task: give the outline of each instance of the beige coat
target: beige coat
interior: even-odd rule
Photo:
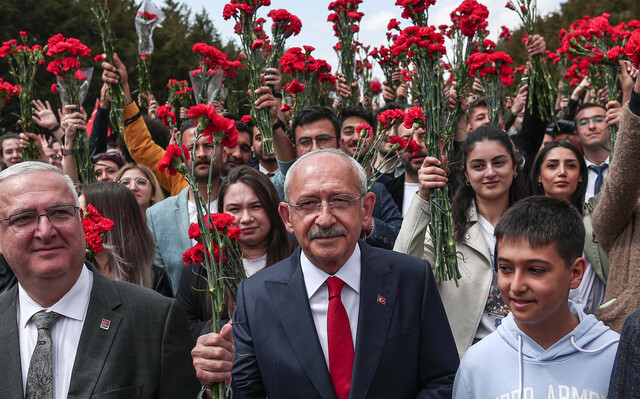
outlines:
[[[469,226],[464,238],[464,242],[456,244],[459,270],[462,276],[457,287],[453,281],[446,281],[438,284],[438,288],[452,331],[460,358],[472,344],[485,307],[491,286],[493,275],[490,255],[480,226],[477,221],[476,207],[472,205],[468,214]],[[427,231],[427,227],[431,221],[430,204],[415,193],[395,243],[394,250],[428,260],[432,266],[435,258],[431,238]]]
[[[610,269],[604,301],[598,312],[597,317],[616,331],[621,332],[624,322],[628,316],[640,307],[640,207],[638,203],[640,192],[640,116],[633,114],[626,104],[623,110],[620,129],[615,146],[614,157],[600,194],[599,202],[593,213],[593,229],[600,244],[609,256]]]

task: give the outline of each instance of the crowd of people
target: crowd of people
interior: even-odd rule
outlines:
[[[275,155],[262,152],[262,134],[255,125],[227,113],[239,132],[237,146],[217,146],[196,134],[196,126],[183,109],[180,132],[173,132],[158,120],[156,98],[145,93],[146,111],[133,98],[125,65],[115,56],[115,66],[103,61],[103,87],[98,109],[91,118],[79,107],[66,106],[57,117],[49,102],[34,101],[34,122],[51,134],[7,133],[0,137],[0,291],[0,350],[4,355],[0,393],[5,398],[122,397],[195,398],[200,387],[226,382],[238,398],[488,398],[581,397],[640,398],[640,289],[638,224],[640,219],[640,79],[631,63],[620,61],[621,99],[602,105],[585,78],[566,99],[557,99],[558,122],[542,121],[526,84],[502,111],[500,126],[491,126],[488,105],[482,94],[457,93],[455,83],[446,91],[447,104],[464,109],[457,124],[453,159],[437,159],[426,152],[424,130],[398,125],[385,134],[372,167],[361,160],[374,140],[355,133],[362,123],[379,130],[376,113],[409,107],[407,85],[384,87],[384,106],[375,112],[367,103],[352,107],[305,107],[286,126],[280,73],[272,68],[269,83],[253,92],[257,107],[270,110]],[[238,240],[247,279],[240,284],[236,298],[229,299],[221,332],[211,332],[211,304],[202,264],[184,266],[183,253],[195,244],[188,231],[198,214],[194,193],[184,176],[159,172],[158,163],[177,133],[185,147],[196,149],[191,164],[198,190],[212,209],[230,214],[242,232]],[[452,221],[460,279],[436,282],[432,270],[437,254],[432,238],[431,191],[447,185],[452,192]],[[81,213],[89,204],[115,224],[92,263],[86,262]],[[93,170],[98,181],[80,188],[72,141],[85,130],[89,136]],[[109,135],[109,84],[121,83],[124,94],[124,128],[120,135]],[[393,137],[416,140],[418,150],[395,156],[390,143]],[[35,140],[41,161],[21,161],[21,149],[29,139]],[[526,43],[530,55],[544,53],[544,39],[536,35]],[[336,90],[346,98],[357,88],[340,78]],[[610,127],[618,129],[614,158],[610,156]]]

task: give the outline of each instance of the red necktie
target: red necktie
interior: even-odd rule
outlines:
[[[348,316],[341,300],[341,292],[345,282],[336,277],[331,277],[326,280],[329,292],[328,316],[327,325],[329,356],[329,364],[330,374],[338,399],[348,399],[350,390],[352,373],[354,358],[354,352],[353,343]]]

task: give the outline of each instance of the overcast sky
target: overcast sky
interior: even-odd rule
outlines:
[[[271,20],[265,16],[268,10],[283,8],[287,10],[300,18],[302,22],[302,29],[300,35],[288,39],[286,47],[310,45],[316,48],[313,57],[324,59],[331,64],[333,73],[338,64],[336,55],[332,48],[337,42],[337,38],[333,34],[332,25],[327,21],[329,1],[289,0],[271,0],[271,7],[263,7],[262,15],[269,21],[264,27],[270,26]],[[364,13],[359,34],[359,41],[366,45],[377,46],[387,43],[385,34],[387,24],[392,17],[401,21],[401,8],[395,5],[395,0],[364,0],[360,5],[359,10]],[[227,0],[183,0],[182,2],[190,6],[194,12],[200,12],[204,7],[224,41],[233,40],[239,43],[238,37],[233,31],[234,23],[232,19],[225,21],[222,17],[222,11]],[[489,29],[491,33],[489,38],[496,40],[503,24],[512,31],[520,25],[520,21],[516,13],[505,8],[506,0],[480,0],[489,10]],[[436,26],[443,24],[450,24],[450,13],[462,2],[454,0],[439,0],[430,9],[429,23]],[[538,10],[540,15],[545,15],[559,9],[560,2],[556,0],[538,0]],[[383,80],[379,69],[373,74]],[[401,28],[408,26],[407,22],[402,22]],[[156,0],[160,5],[160,0]]]

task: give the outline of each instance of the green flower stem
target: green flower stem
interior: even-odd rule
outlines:
[[[106,61],[112,65],[115,65],[115,63],[113,55],[115,51],[114,46],[115,37],[108,21],[109,11],[107,2],[102,0],[90,0],[91,8],[94,13],[100,32],[103,50],[106,55]],[[109,84],[111,98],[110,119],[111,127],[121,133],[123,130],[124,121],[123,120],[124,96],[124,91],[121,83],[116,84]]]
[[[440,115],[442,115],[444,99],[441,89],[444,85],[439,56],[428,57],[423,51],[414,51],[414,61],[418,77],[415,81],[419,94],[423,112],[425,116],[425,146],[429,155],[440,159],[444,156],[448,156],[449,145],[453,139],[453,128],[448,131],[442,129]],[[430,191],[430,204],[432,219],[429,231],[434,247],[435,260],[434,269],[437,282],[453,279],[456,283],[460,276],[458,269],[455,242],[453,235],[451,205],[448,186]]]

